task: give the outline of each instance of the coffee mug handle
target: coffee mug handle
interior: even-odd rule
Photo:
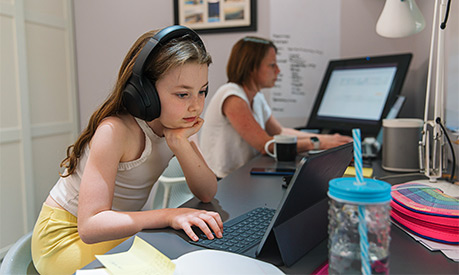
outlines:
[[[271,139],[273,140],[269,140],[268,143],[267,141],[264,147],[266,153],[270,156],[274,158],[276,158],[276,155],[270,152],[268,147],[270,147],[268,146],[272,143],[274,143],[274,139]]]

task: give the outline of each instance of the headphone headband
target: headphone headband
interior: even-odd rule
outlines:
[[[140,52],[133,67],[133,74],[141,75],[144,70],[145,64],[149,57],[153,54],[154,50],[157,46],[161,47],[168,42],[173,39],[181,37],[185,35],[189,35],[192,40],[196,42],[205,50],[205,47],[202,41],[196,32],[184,26],[178,25],[174,25],[165,28],[156,33],[152,38],[150,38]]]
[[[159,48],[168,43],[170,40],[188,35],[193,41],[197,43],[205,50],[204,44],[196,32],[184,26],[174,25],[165,28],[159,31],[151,38],[147,42],[140,51],[134,63],[131,76],[127,82],[122,94],[122,100],[124,106],[130,114],[143,120],[150,121],[160,116],[161,106],[158,94],[156,90],[155,83],[150,81],[144,74],[145,65],[154,52]]]

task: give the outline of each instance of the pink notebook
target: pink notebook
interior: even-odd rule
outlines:
[[[459,244],[459,200],[445,194],[439,189],[427,185],[416,183],[407,183],[392,186],[391,216],[392,220],[414,234],[430,240],[451,244]]]

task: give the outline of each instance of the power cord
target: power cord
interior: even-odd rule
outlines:
[[[413,176],[419,176],[426,177],[423,174],[419,173],[406,173],[408,174],[403,174],[391,175],[379,177],[373,177],[374,179],[381,180],[389,179],[394,178],[410,177]]]
[[[449,181],[452,183],[454,183],[455,170],[456,166],[456,158],[453,146],[451,141],[446,130],[446,129],[442,123],[440,117],[437,117],[435,121],[436,121],[436,123],[440,125],[444,134],[445,135],[451,150],[452,156],[452,169]]]
[[[446,28],[446,24],[449,16],[450,7],[451,3],[451,0],[448,0],[447,7],[445,14],[445,16],[444,20],[441,24],[440,27],[441,29],[445,29]]]

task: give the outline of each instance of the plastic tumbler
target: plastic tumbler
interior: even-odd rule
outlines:
[[[329,244],[329,274],[389,274],[390,215],[391,185],[385,182],[372,179],[365,179],[360,183],[354,178],[336,178],[329,182]]]

